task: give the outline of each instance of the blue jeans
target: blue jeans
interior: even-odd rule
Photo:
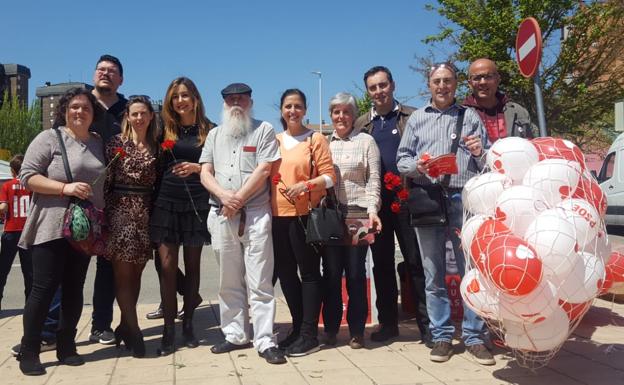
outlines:
[[[61,303],[62,290],[60,286],[56,291],[53,298],[48,310],[48,313],[46,317],[41,335],[42,339],[46,341],[56,341],[56,333],[59,326],[60,313]]]
[[[454,333],[454,327],[450,319],[451,311],[445,280],[446,272],[446,240],[449,235],[452,242],[459,273],[463,278],[465,271],[465,258],[455,229],[461,229],[463,222],[463,209],[461,199],[461,194],[456,191],[449,192],[450,198],[446,200],[448,211],[449,222],[447,226],[440,226],[415,228],[417,236],[425,273],[425,287],[427,303],[427,309],[430,321],[430,326],[433,342],[442,341],[451,343]],[[485,332],[484,321],[464,304],[464,314],[462,324],[462,338],[466,346],[484,343]]]

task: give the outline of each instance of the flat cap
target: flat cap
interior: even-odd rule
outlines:
[[[224,99],[227,95],[240,94],[246,94],[251,95],[252,91],[252,89],[247,85],[243,83],[232,83],[224,88],[221,92],[222,96]]]

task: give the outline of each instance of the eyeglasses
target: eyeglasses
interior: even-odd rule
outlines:
[[[487,82],[494,80],[499,75],[496,73],[488,73],[484,74],[479,74],[470,76],[469,80],[472,82],[477,83],[482,82],[480,81],[485,80]]]
[[[96,72],[101,73],[107,73],[114,74],[118,74],[119,72],[116,68],[106,67],[97,67],[96,70]]]

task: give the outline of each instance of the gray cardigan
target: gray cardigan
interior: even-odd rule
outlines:
[[[19,246],[26,249],[31,246],[62,238],[62,223],[65,211],[70,201],[69,197],[34,193],[29,213],[19,242]],[[25,154],[23,163],[20,172],[20,179],[27,189],[30,177],[38,174],[54,180],[67,183],[67,179],[57,136],[52,128],[39,133],[30,144]],[[76,140],[66,133],[64,127],[59,127],[67,150],[69,164],[74,181],[92,183],[105,169],[105,162],[102,139],[96,134],[92,134],[86,142]],[[104,196],[103,192],[104,176],[93,187],[93,196],[89,199],[97,208],[104,208]]]

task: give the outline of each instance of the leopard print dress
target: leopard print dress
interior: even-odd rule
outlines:
[[[153,255],[152,245],[149,238],[149,217],[152,203],[153,191],[158,175],[158,166],[157,155],[140,150],[132,140],[123,138],[119,134],[108,142],[106,149],[107,160],[113,159],[120,148],[125,152],[124,156],[114,161],[109,168],[105,186],[106,210],[109,227],[109,237],[104,256],[112,261],[121,261],[138,264],[145,264]],[[115,187],[120,185],[146,189],[150,191],[149,193],[128,193],[120,191]]]

